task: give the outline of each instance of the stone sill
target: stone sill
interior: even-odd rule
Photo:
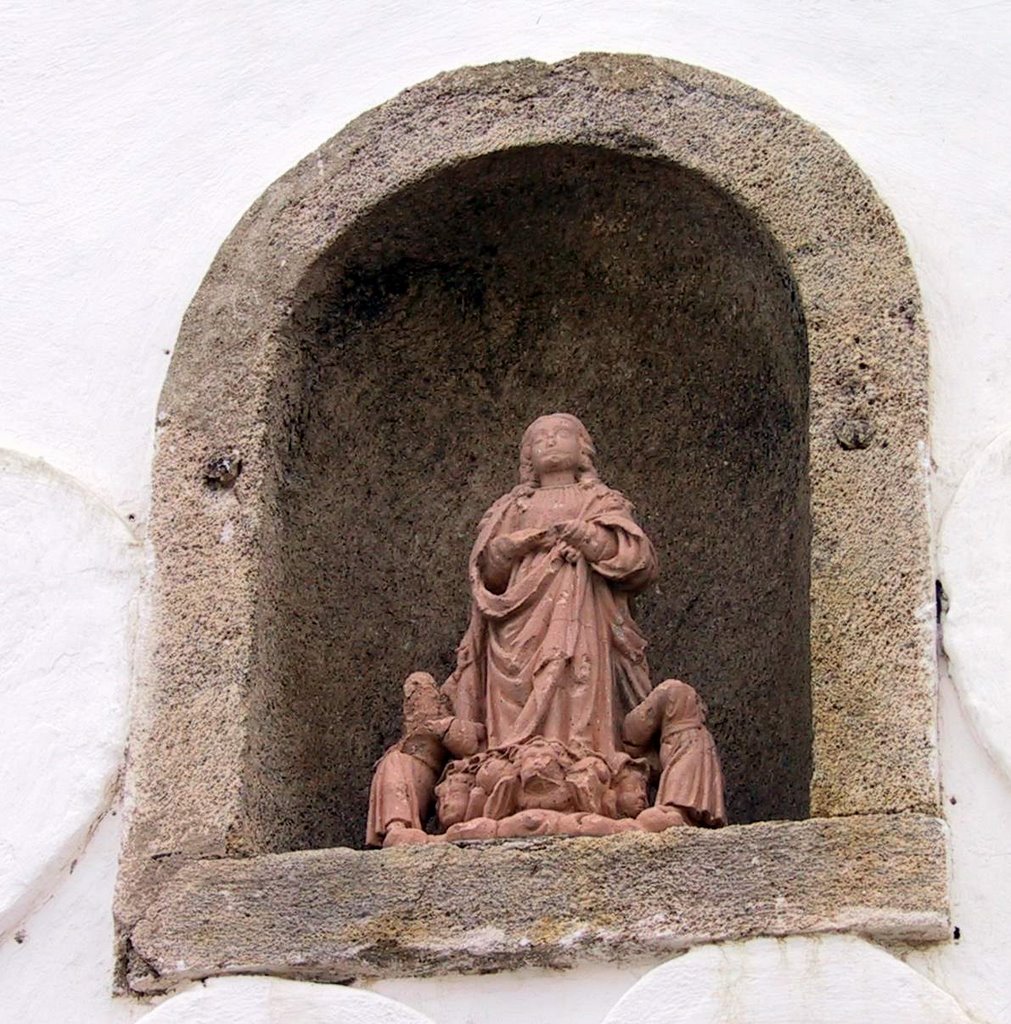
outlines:
[[[327,981],[502,970],[531,966],[567,967],[579,960],[665,954],[701,943],[764,936],[848,932],[882,940],[939,941],[948,936],[946,828],[942,821],[914,813],[760,823],[717,830],[675,829],[660,835],[633,833],[604,838],[548,838],[368,851],[338,848],[237,859],[189,862],[167,884],[130,933],[129,984],[137,992],[161,992],[185,980],[237,973],[257,973]]]

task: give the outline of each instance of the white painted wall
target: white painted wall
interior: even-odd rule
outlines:
[[[944,537],[941,565],[951,605],[952,674],[942,682],[942,765],[953,843],[954,920],[963,938],[943,947],[872,955],[855,939],[825,954],[832,978],[901,976],[935,1008],[950,998],[981,1023],[1011,1020],[1011,926],[1010,733],[1011,599],[1007,432],[1011,427],[1011,220],[1007,199],[1011,170],[1011,5],[941,0],[624,0],[431,0],[427,3],[269,0],[7,1],[0,13],[0,235],[5,241],[0,298],[0,446],[13,451],[0,468],[3,573],[0,582],[0,928],[0,1019],[26,1021],[200,1020],[206,1008],[250,1009],[243,1019],[270,1020],[271,1005],[287,1007],[285,1019],[383,1019],[378,1003],[325,1001],[312,985],[281,989],[238,978],[175,996],[156,1010],[109,997],[110,911],[118,817],[106,816],[123,734],[137,579],[134,549],[144,538],[155,405],[182,314],[225,234],[267,184],[360,112],[443,69],[525,56],[554,60],[585,50],[646,52],[704,65],[766,91],[835,137],[871,177],[908,237],[932,331],[934,512]],[[372,986],[440,1022],[600,1021],[649,964],[627,967]],[[791,967],[809,939],[723,948],[712,986],[742,978],[774,998],[781,969],[816,996],[822,975]],[[875,987],[854,982],[832,988],[854,1019],[872,1019],[867,1002]],[[666,969],[642,982],[657,1008],[671,997]]]

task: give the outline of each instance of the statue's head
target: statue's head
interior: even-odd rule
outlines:
[[[665,717],[668,722],[683,722],[688,723],[696,721],[700,724],[705,722],[707,714],[707,708],[699,694],[688,684],[679,680],[671,679],[659,684],[665,689],[667,696]]]
[[[440,823],[446,828],[466,819],[466,812],[474,782],[473,776],[466,772],[451,772],[447,773],[443,780],[436,786],[437,812]]]
[[[648,805],[648,768],[643,760],[629,759],[617,771],[612,784],[616,813],[618,817],[636,818]]]
[[[405,681],[403,687],[405,724],[409,731],[420,726],[427,721],[441,717],[449,713],[446,703],[440,692],[433,676],[426,672],[412,672]]]
[[[563,744],[540,737],[535,737],[521,744],[516,755],[519,769],[520,789],[519,803],[521,809],[546,809],[561,810],[570,808],[571,796],[565,779],[566,765],[574,759]]]
[[[551,413],[538,418],[525,429],[521,445],[519,474],[520,483],[537,487],[541,473],[546,471],[572,469],[580,482],[597,480],[597,475],[593,461],[595,450],[589,432],[576,416],[566,413]]]

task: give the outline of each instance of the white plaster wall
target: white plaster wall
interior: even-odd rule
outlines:
[[[1006,970],[1011,904],[1011,784],[1006,773],[1011,736],[988,726],[1006,711],[1011,644],[1011,602],[994,569],[1011,558],[1001,510],[1009,463],[983,451],[1011,425],[1011,304],[1009,182],[1011,178],[1011,5],[963,0],[766,0],[570,0],[379,2],[257,0],[7,1],[0,12],[0,235],[6,242],[0,270],[0,445],[69,473],[142,542],[147,511],[151,439],[158,395],[182,314],[223,237],[269,182],[362,111],[442,69],[522,56],[553,60],[584,50],[648,52],[706,66],[764,90],[838,139],[873,180],[908,237],[932,331],[934,511],[939,524],[968,473],[945,530],[943,574],[951,605],[952,676],[942,687],[942,765],[953,839],[954,914],[962,939],[927,951],[892,951],[983,1023],[1011,1020],[1011,971]],[[0,1019],[45,1022],[63,1018],[111,1024],[150,1010],[107,997],[111,934],[108,907],[115,867],[114,820],[97,829],[71,876],[68,857],[88,830],[42,837],[0,955]],[[0,573],[0,620],[10,689],[28,687],[36,723],[57,722],[74,679],[91,740],[57,748],[58,777],[103,777],[108,742],[121,743],[124,708],[106,695],[124,692],[132,639],[128,618],[105,628],[109,645],[97,662],[86,645],[68,643],[88,620],[87,573],[63,583],[49,663],[27,657],[37,615],[24,597],[20,573]],[[599,1020],[648,964],[556,975],[375,985],[438,1021]],[[39,820],[38,769],[13,758],[1,784],[24,797],[17,828]],[[23,525],[11,533],[28,547],[70,543],[58,497],[30,535]],[[989,569],[990,587],[974,586],[969,552]],[[113,545],[96,571],[112,571],[122,552]],[[14,503],[11,522],[32,520],[30,507]],[[839,994],[860,1012],[861,985]]]
[[[781,940],[769,938],[742,943],[698,947],[654,970],[633,988],[607,1014],[604,1024],[755,1024],[848,1024],[857,1019],[867,1024],[970,1024],[970,1019],[951,996],[884,951],[855,936],[822,936]]]
[[[139,581],[139,551],[126,522],[74,481],[39,460],[0,450],[0,564],[3,568],[3,628],[0,632],[0,941],[10,933],[86,843],[91,829],[110,803],[119,777],[125,736],[133,609]]]

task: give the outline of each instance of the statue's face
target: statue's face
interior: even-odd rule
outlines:
[[[533,739],[523,746],[520,758],[519,769],[523,790],[538,793],[558,789],[564,793],[565,770],[559,760],[559,753],[552,745],[543,740]]]
[[[648,806],[647,783],[645,775],[639,772],[627,771],[620,773],[615,783],[616,808],[620,816],[634,818]]]
[[[438,816],[441,823],[446,827],[463,821],[466,816],[466,811],[472,786],[472,782],[468,776],[461,774],[449,776],[437,789],[438,805]]]
[[[531,432],[531,457],[534,470],[538,475],[548,472],[555,472],[577,469],[580,463],[581,453],[580,441],[577,430],[570,422],[560,417],[549,416],[536,421]]]

